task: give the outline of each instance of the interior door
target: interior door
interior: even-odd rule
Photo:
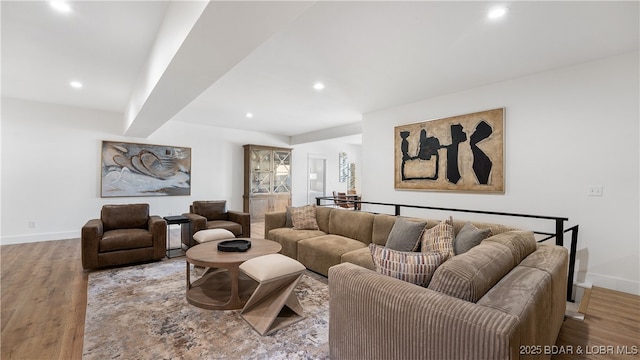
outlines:
[[[326,159],[319,157],[310,155],[308,159],[308,204],[316,204],[316,197],[321,197],[325,196],[326,192]]]

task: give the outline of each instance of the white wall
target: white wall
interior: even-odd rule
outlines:
[[[538,74],[379,111],[364,115],[362,155],[362,192],[367,195],[367,200],[407,204],[500,211],[569,217],[568,227],[579,223],[578,262],[578,279],[596,285],[640,295],[639,168],[639,55],[635,52],[619,56]],[[499,195],[402,191],[394,191],[393,126],[491,109],[506,107],[506,142],[505,193]],[[589,197],[586,192],[590,186],[604,186],[604,197]],[[542,230],[553,230],[553,224],[547,229],[539,229],[540,225],[518,220],[516,225]],[[462,213],[451,213],[456,218],[470,218]],[[449,214],[439,213],[442,218]]]
[[[340,152],[346,152],[348,157],[348,163],[356,163],[356,190],[360,190],[361,170],[361,145],[351,144],[345,143],[343,138],[336,138],[338,139],[328,140],[296,145],[293,154],[293,181],[295,188],[293,189],[292,202],[292,206],[300,206],[308,203],[307,193],[308,183],[308,159],[310,155],[319,158],[326,158],[326,195],[331,197],[333,191],[347,192],[348,188],[348,182],[339,183],[339,172],[338,161]]]
[[[102,204],[143,202],[150,203],[151,213],[163,216],[187,212],[189,204],[194,200],[227,199],[229,209],[242,211],[243,176],[243,144],[250,143],[277,146],[288,146],[288,138],[245,131],[209,127],[170,121],[147,139],[122,137],[122,114],[3,98],[2,103],[2,144],[1,243],[6,244],[80,237],[80,229],[88,219],[99,217]],[[192,163],[191,196],[100,198],[100,153],[102,140],[109,140],[192,147]],[[35,228],[29,228],[29,221],[35,222]]]

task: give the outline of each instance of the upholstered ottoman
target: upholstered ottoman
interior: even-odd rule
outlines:
[[[295,294],[294,290],[306,268],[299,262],[281,254],[270,254],[251,259],[241,264],[239,268],[244,273],[258,282],[258,286],[241,311],[241,315],[260,335],[268,335],[304,318],[303,310]]]
[[[209,229],[205,230],[201,230],[197,232],[193,235],[193,238],[198,244],[210,241],[229,239],[234,239],[235,235],[231,231],[224,229]]]

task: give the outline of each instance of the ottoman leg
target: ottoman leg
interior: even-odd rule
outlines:
[[[260,283],[241,311],[241,315],[256,331],[262,335],[268,335],[278,330],[303,319],[304,317],[303,310],[296,296],[294,290],[302,276],[302,273],[297,273],[284,277]]]

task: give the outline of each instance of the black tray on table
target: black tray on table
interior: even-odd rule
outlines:
[[[247,240],[229,240],[220,242],[217,246],[219,251],[228,252],[246,252],[251,246],[251,242]]]

